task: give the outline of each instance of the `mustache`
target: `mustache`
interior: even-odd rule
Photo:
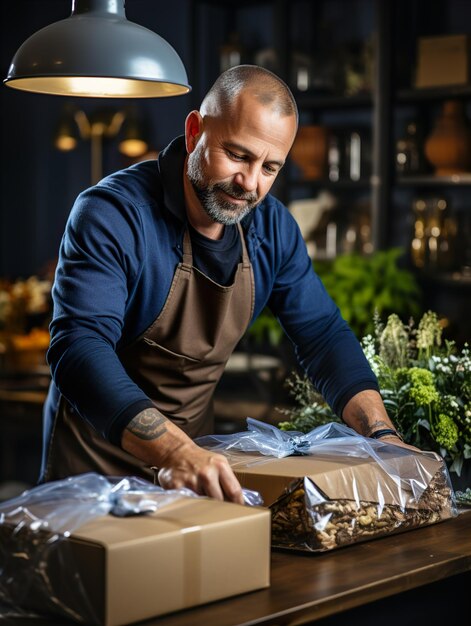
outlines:
[[[214,184],[213,189],[221,190],[238,199],[245,200],[250,203],[255,203],[258,198],[256,194],[244,191],[242,187],[235,183],[224,183],[222,182]]]

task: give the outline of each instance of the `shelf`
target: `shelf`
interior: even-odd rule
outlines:
[[[371,107],[373,103],[372,94],[361,94],[353,96],[334,95],[326,94],[320,94],[315,92],[305,91],[293,90],[293,94],[297,102],[299,108],[309,107],[315,109],[331,109],[335,108],[340,109],[344,108],[349,109],[354,108]]]
[[[441,272],[439,271],[435,273],[429,272],[418,272],[417,277],[421,280],[431,283],[438,283],[445,286],[467,287],[471,287],[471,273],[451,272]]]
[[[471,85],[457,85],[453,86],[416,89],[406,89],[397,91],[396,100],[399,102],[410,103],[424,101],[442,100],[454,98],[471,98]]]
[[[345,189],[349,190],[356,189],[368,189],[371,185],[371,181],[369,178],[365,178],[358,181],[354,181],[346,179],[334,182],[327,179],[317,180],[290,180],[288,184],[290,188],[296,188],[308,186],[315,189]]]
[[[471,173],[465,173],[463,174],[458,174],[447,176],[422,175],[416,176],[403,176],[397,177],[396,182],[398,186],[410,187],[417,186],[434,188],[446,186],[453,187],[464,187],[471,186]]]
[[[272,4],[273,0],[225,0],[225,2],[228,6],[227,8],[230,9],[231,5],[235,5],[239,8],[249,7],[253,6],[262,5],[268,5]],[[217,8],[221,8],[221,4],[225,4],[220,1],[222,0],[200,0],[200,4],[204,5],[213,6]]]

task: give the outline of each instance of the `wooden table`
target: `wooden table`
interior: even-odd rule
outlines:
[[[293,626],[310,623],[351,626],[358,625],[432,626],[458,624],[465,626],[471,623],[471,512],[465,511],[456,518],[431,526],[343,548],[332,552],[308,555],[273,552],[270,588],[144,622],[148,626],[245,626],[262,624]],[[452,621],[464,612],[461,622]]]
[[[471,511],[465,511],[456,518],[431,526],[402,533],[325,553],[308,555],[278,552],[272,553],[271,584],[269,588],[162,617],[140,622],[141,626],[252,626],[266,624],[273,626],[295,626],[314,623],[318,626],[466,626],[471,622]],[[15,618],[0,622],[13,626],[65,626],[65,620]]]

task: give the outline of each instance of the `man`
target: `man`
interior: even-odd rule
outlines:
[[[212,394],[228,358],[251,322],[268,303],[295,345],[302,364],[331,405],[351,427],[367,437],[378,433],[391,443],[403,445],[385,411],[375,380],[359,345],[314,272],[299,230],[286,208],[268,194],[294,142],[298,121],[296,104],[287,86],[270,71],[253,66],[238,66],[222,74],[206,96],[199,111],[192,111],[186,119],[185,136],[172,142],[155,161],[144,162],[110,176],[78,197],[70,216],[63,239],[53,292],[54,312],[48,356],[53,379],[45,411],[43,481],[88,471],[152,477],[151,467],[157,467],[160,484],[167,488],[188,487],[201,494],[242,503],[241,488],[224,457],[196,446],[192,438],[212,432],[210,408]]]

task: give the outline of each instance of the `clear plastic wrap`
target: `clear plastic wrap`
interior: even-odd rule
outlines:
[[[14,499],[0,503],[0,617],[35,616],[39,614],[60,614],[72,620],[88,624],[100,624],[99,619],[92,607],[72,555],[64,541],[77,529],[100,516],[111,515],[122,517],[152,513],[182,498],[199,498],[194,492],[188,489],[165,490],[137,477],[106,477],[93,472],[38,486],[26,491]],[[51,563],[55,572],[67,570],[69,574],[68,578],[74,580],[74,588],[64,595],[58,587],[58,580],[50,579]],[[246,504],[261,505],[262,501],[259,494],[250,490],[243,490]]]
[[[447,468],[442,459],[433,453],[417,453],[401,447],[358,435],[354,430],[342,424],[332,423],[321,426],[307,433],[281,431],[273,426],[248,418],[248,430],[240,433],[202,437],[196,441],[199,445],[226,454],[243,487],[255,487],[272,511],[272,545],[276,547],[313,552],[322,551],[440,521],[457,515],[456,503]]]

